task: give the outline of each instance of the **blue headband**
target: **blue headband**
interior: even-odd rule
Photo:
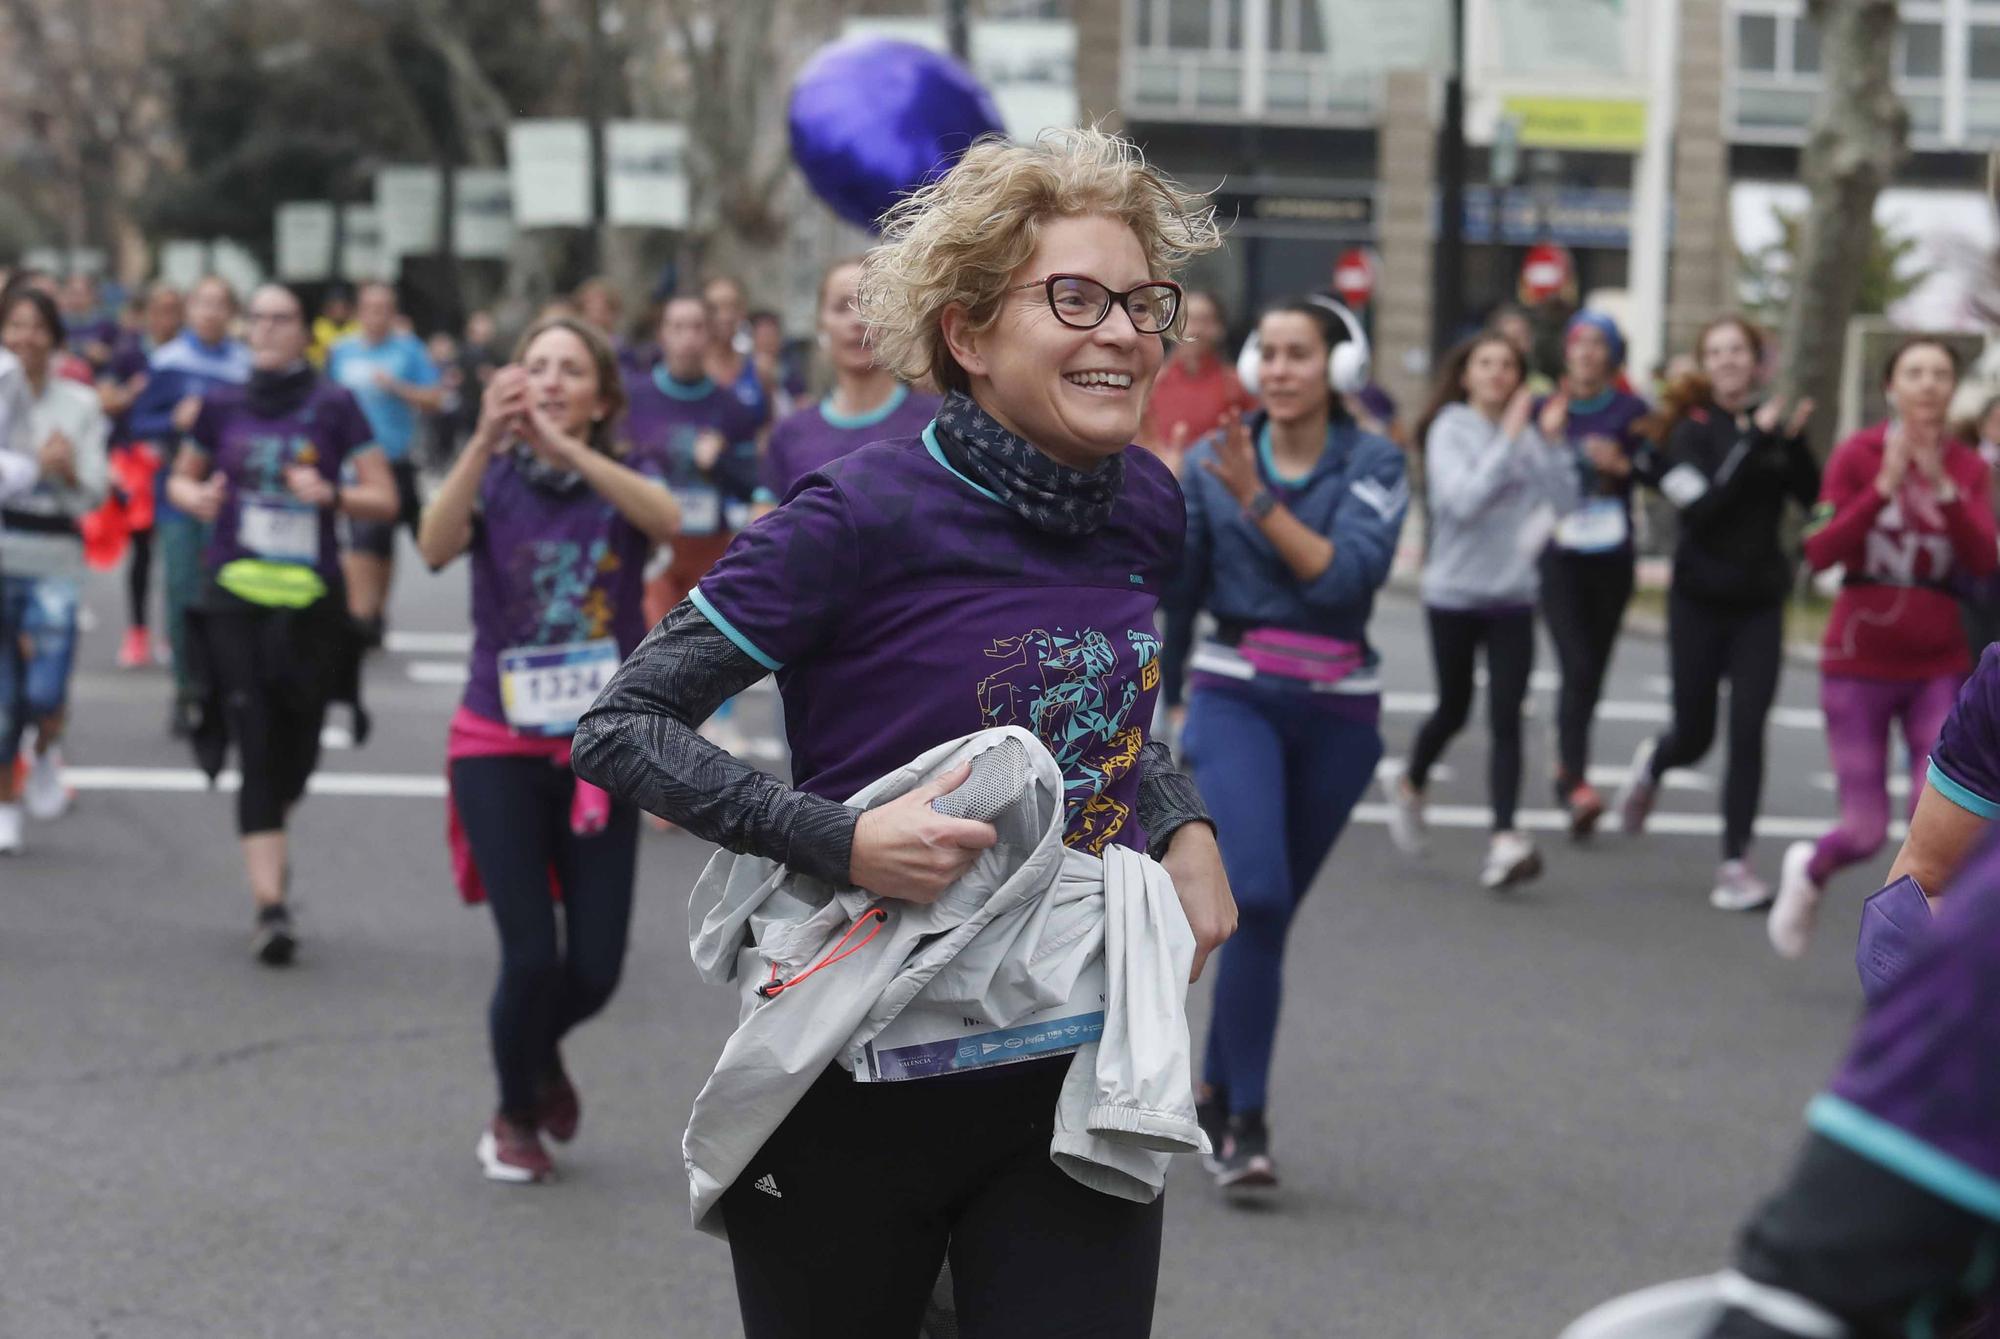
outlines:
[[[1579,328],[1588,327],[1597,330],[1605,340],[1609,350],[1611,367],[1614,371],[1623,366],[1626,358],[1626,346],[1624,337],[1616,321],[1604,313],[1584,308],[1571,318],[1565,330],[1565,345]]]

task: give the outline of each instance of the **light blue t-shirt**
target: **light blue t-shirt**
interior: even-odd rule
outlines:
[[[426,388],[438,384],[440,376],[425,347],[414,335],[394,333],[377,345],[358,334],[340,340],[331,349],[327,370],[331,379],[355,395],[378,441],[391,461],[405,460],[418,425],[417,411],[403,399],[376,384],[376,373],[383,372],[405,384]]]

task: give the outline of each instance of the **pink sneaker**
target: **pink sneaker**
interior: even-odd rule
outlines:
[[[149,630],[143,627],[133,627],[128,629],[121,644],[117,660],[120,669],[135,669],[149,666],[153,660],[153,649]]]
[[[497,1113],[480,1138],[477,1153],[486,1177],[492,1180],[514,1184],[530,1184],[547,1180],[554,1175],[554,1164],[535,1130],[520,1126]]]

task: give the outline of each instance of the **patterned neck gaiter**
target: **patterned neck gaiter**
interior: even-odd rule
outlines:
[[[1123,486],[1124,463],[1122,456],[1112,456],[1094,473],[1085,473],[1056,462],[1027,441],[1006,429],[966,394],[955,391],[947,395],[936,417],[937,442],[951,467],[994,494],[1031,525],[1047,533],[1077,538],[1094,532],[1107,520]]]

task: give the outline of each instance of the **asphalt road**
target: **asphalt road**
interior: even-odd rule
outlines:
[[[457,903],[442,847],[442,751],[464,657],[464,571],[431,578],[406,561],[390,649],[369,667],[378,737],[365,749],[333,751],[294,828],[303,961],[279,974],[248,961],[249,915],[227,797],[203,792],[164,729],[166,676],[111,667],[122,598],[109,580],[93,585],[70,753],[81,795],[70,817],[30,829],[30,852],[0,866],[0,1329],[6,1339],[140,1339],[721,1336],[738,1333],[726,1248],[688,1228],[678,1143],[690,1103],[734,1017],[731,997],[698,984],[685,952],[685,897],[707,849],[686,835],[646,834],[633,947],[622,992],[566,1049],[586,1102],[583,1131],[548,1188],[501,1188],[480,1179],[472,1145],[494,1102],[482,1019],[497,956],[488,918]],[[1612,1292],[1718,1265],[1742,1216],[1785,1170],[1804,1103],[1827,1074],[1859,1005],[1850,955],[1859,902],[1891,854],[1843,880],[1808,961],[1780,965],[1756,921],[1709,910],[1718,758],[1665,792],[1660,835],[1575,849],[1546,833],[1547,877],[1503,898],[1477,890],[1484,749],[1475,720],[1434,787],[1440,825],[1426,861],[1400,859],[1370,804],[1336,850],[1296,928],[1271,1115],[1285,1189],[1266,1209],[1227,1208],[1187,1160],[1171,1184],[1157,1335],[1544,1338]],[[1791,668],[1773,725],[1761,866],[1773,876],[1783,839],[1823,827],[1832,804],[1810,670]],[[1621,648],[1594,755],[1612,773],[1665,711],[1662,648],[1635,636]],[[1392,754],[1408,746],[1430,679],[1417,610],[1392,597],[1377,620],[1394,687],[1386,726]],[[1529,822],[1547,821],[1548,693],[1539,680],[1530,730]],[[742,714],[768,730],[768,695]],[[1195,991],[1197,1038],[1205,1024],[1207,986]]]

